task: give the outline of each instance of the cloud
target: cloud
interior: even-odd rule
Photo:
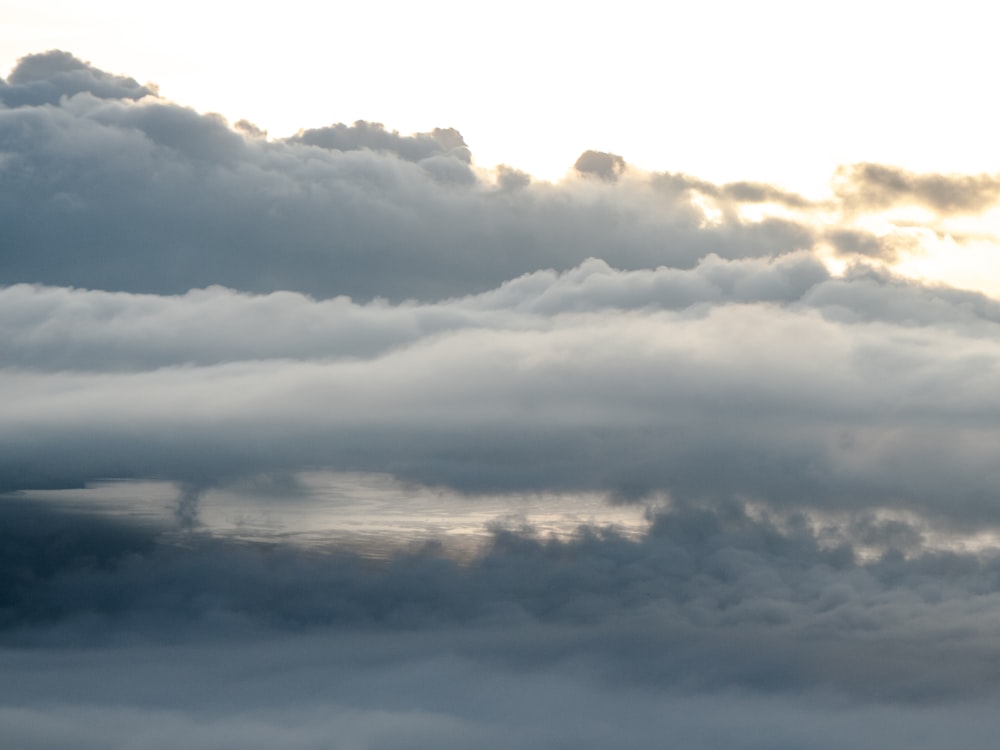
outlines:
[[[471,162],[471,153],[460,133],[452,128],[436,128],[428,133],[420,133],[410,136],[402,136],[396,131],[387,131],[381,123],[370,123],[359,119],[351,126],[339,124],[323,128],[304,130],[286,142],[311,145],[334,151],[351,151],[365,149],[397,156],[402,159],[420,164],[435,180],[446,184],[471,185],[476,183],[476,177],[468,166]]]
[[[510,166],[501,164],[496,167],[498,187],[503,190],[514,190],[526,187],[531,183],[531,175]]]
[[[263,130],[253,123],[245,119],[242,119],[233,124],[233,128],[245,136],[253,138],[266,138],[267,132]]]
[[[1000,605],[992,583],[999,565],[996,555],[930,551],[912,543],[906,556],[883,534],[878,557],[860,560],[855,546],[873,540],[855,524],[837,531],[811,528],[800,515],[758,516],[736,503],[714,508],[680,505],[654,515],[647,535],[630,540],[609,529],[581,528],[572,540],[544,540],[524,530],[496,529],[491,546],[462,565],[429,549],[399,554],[377,565],[336,550],[303,550],[194,536],[162,536],[156,528],[125,520],[90,518],[34,504],[4,504],[0,640],[36,647],[205,642],[312,635],[305,652],[335,640],[359,645],[336,650],[343,669],[363,675],[382,664],[396,670],[416,657],[436,662],[444,651],[466,662],[474,673],[573,674],[589,683],[655,694],[704,695],[735,688],[755,696],[831,696],[920,707],[989,699],[997,693],[990,661],[992,623]],[[894,538],[916,535],[903,525]]]
[[[629,498],[662,491],[682,498],[751,496],[778,507],[849,509],[884,507],[910,509],[951,527],[1000,523],[990,498],[998,489],[990,448],[996,432],[987,417],[997,406],[989,375],[1000,355],[995,343],[1000,315],[995,302],[976,294],[931,288],[858,269],[845,279],[835,279],[805,253],[772,261],[707,259],[693,270],[617,271],[596,259],[568,273],[532,273],[480,295],[432,304],[353,303],[345,299],[318,301],[287,292],[257,297],[217,288],[170,298],[15,286],[0,292],[4,362],[0,473],[7,488],[73,484],[108,476],[158,476],[196,484],[271,471],[286,472],[324,465],[338,470],[387,472],[406,480],[470,492],[598,491]]]
[[[369,123],[326,128],[285,141],[267,141],[243,128],[231,129],[219,116],[203,115],[160,99],[135,103],[76,94],[55,106],[0,110],[0,148],[5,153],[0,194],[0,241],[11,249],[0,262],[4,280],[138,292],[177,293],[214,284],[255,292],[293,290],[321,297],[337,296],[438,299],[484,291],[516,276],[542,268],[568,269],[593,256],[622,268],[691,267],[711,252],[724,257],[764,257],[811,247],[815,237],[809,228],[789,221],[742,222],[736,216],[711,224],[687,195],[668,200],[648,181],[546,184],[500,175],[501,189],[471,172],[459,133],[448,129],[406,138]],[[307,145],[309,138],[327,143],[326,147]]]
[[[960,213],[978,213],[993,207],[1000,196],[1000,180],[990,175],[954,175],[914,173],[899,167],[870,163],[860,163],[839,168],[834,179],[835,191],[846,207],[851,210],[874,211],[901,205],[917,205],[927,207],[941,214]]]
[[[862,513],[848,525],[812,527],[800,515],[768,516],[735,502],[719,507],[678,504],[652,515],[648,534],[629,540],[613,530],[583,527],[568,541],[545,540],[524,529],[496,528],[491,545],[464,565],[441,556],[434,547],[400,554],[377,565],[341,551],[245,543],[188,533],[178,536],[148,522],[69,511],[49,503],[5,498],[0,501],[0,661],[8,678],[0,684],[0,733],[16,742],[44,747],[126,747],[140,738],[147,747],[214,747],[239,741],[247,747],[314,747],[334,737],[373,747],[494,747],[516,739],[522,747],[546,747],[569,738],[579,747],[645,747],[664,731],[694,747],[751,747],[780,738],[801,747],[834,748],[894,745],[980,747],[992,730],[997,687],[991,658],[997,612],[996,553],[935,552],[922,547],[920,531],[898,522],[890,533]],[[878,555],[866,561],[857,551],[875,544]]]
[[[665,491],[681,497],[749,495],[780,507],[904,507],[955,525],[997,522],[989,498],[998,488],[987,456],[994,429],[982,421],[995,399],[985,374],[994,363],[995,305],[981,297],[911,285],[861,269],[835,280],[807,250],[817,241],[886,258],[890,245],[854,230],[815,230],[775,219],[746,223],[730,213],[711,221],[690,193],[795,202],[781,191],[750,182],[718,187],[681,175],[506,185],[455,177],[469,173],[460,134],[448,129],[406,138],[369,123],[327,128],[284,143],[241,134],[221,120],[160,100],[118,101],[80,93],[52,106],[0,110],[0,139],[7,154],[0,197],[6,281],[47,282],[0,290],[4,391],[0,479],[5,487],[64,486],[108,476],[163,476],[193,487],[262,471],[291,472],[314,466],[392,473],[403,479],[467,491],[600,491],[624,498]]]
[[[574,169],[581,174],[594,176],[607,182],[615,182],[626,168],[626,163],[621,156],[606,152],[587,150],[581,154],[574,165]]]
[[[821,264],[809,254],[793,254],[774,262],[756,260],[726,261],[711,255],[691,270],[665,268],[620,272],[595,258],[568,272],[539,271],[510,280],[494,290],[479,295],[432,303],[393,305],[382,303],[357,304],[344,297],[320,301],[290,291],[253,296],[217,286],[172,297],[16,284],[0,290],[0,365],[46,370],[143,370],[170,366],[270,359],[367,359],[444,334],[468,330],[545,330],[552,315],[605,310],[682,310],[699,304],[767,302],[793,302],[830,276]]]
[[[483,633],[478,640],[452,637],[452,647],[434,639],[343,631],[330,635],[233,639],[206,644],[177,643],[151,647],[139,644],[116,649],[71,648],[25,651],[8,664],[0,721],[4,736],[27,746],[92,749],[123,748],[141,741],[148,748],[188,747],[197,750],[236,745],[249,748],[342,746],[393,749],[428,747],[475,749],[509,745],[540,750],[569,742],[580,748],[618,747],[638,750],[666,736],[696,750],[783,745],[806,748],[953,747],[974,749],[989,744],[994,722],[987,700],[905,705],[817,697],[813,694],[773,696],[732,689],[703,694],[637,689],[620,681],[598,679],[584,667],[565,664],[508,665],[474,654],[475,645],[487,651],[493,640],[509,641],[503,632]],[[564,633],[547,633],[554,644]]]
[[[43,53],[28,55],[20,59],[5,82],[0,79],[0,103],[9,107],[57,105],[61,98],[85,92],[98,98],[135,100],[157,93],[153,87],[140,85],[132,78],[111,74],[96,68],[64,51],[53,50]]]
[[[0,95],[0,603],[0,735],[26,747],[527,747],[651,747],[666,737],[683,747],[983,747],[994,732],[998,491],[1000,302],[980,294],[905,280],[856,258],[889,263],[905,249],[902,231],[877,236],[847,223],[860,213],[914,202],[942,213],[983,210],[995,197],[988,178],[939,177],[868,164],[842,169],[837,192],[847,216],[819,216],[830,207],[762,182],[714,183],[678,173],[643,174],[612,153],[584,152],[575,177],[550,185],[509,166],[488,175],[453,128],[406,136],[366,121],[306,130],[286,140],[157,98],[152,90],[55,51],[22,59]],[[294,494],[297,512],[309,511],[308,471],[391,475],[399,491],[330,487],[325,501],[403,514],[398,497],[444,490],[472,507],[485,494],[496,508],[581,498],[650,504],[644,533],[583,524],[569,538],[549,538],[500,514],[482,548],[457,561],[440,538],[419,548],[380,541],[371,524],[330,538],[274,534],[254,542],[235,518],[224,533],[209,521],[214,490],[241,497],[262,513]],[[89,513],[56,489],[122,479]],[[819,259],[832,248],[856,261],[836,276]],[[157,480],[172,514],[150,512],[149,480]],[[771,218],[753,204],[776,204],[796,221]]]
[[[800,195],[765,183],[742,181],[724,184],[721,192],[727,197],[735,201],[743,203],[760,203],[773,202],[797,209],[811,208],[814,204]]]
[[[733,182],[719,185],[703,179],[680,173],[662,172],[651,175],[651,181],[660,190],[677,196],[692,191],[711,198],[724,204],[729,203],[743,204],[774,203],[793,209],[802,210],[816,208],[821,206],[797,194],[766,183],[746,181]]]
[[[339,124],[321,128],[303,130],[288,141],[323,147],[330,150],[343,151],[366,149],[394,154],[406,160],[416,162],[435,156],[448,155],[466,163],[471,161],[471,153],[458,130],[436,128],[428,133],[421,133],[410,136],[402,136],[396,131],[387,131],[383,124],[358,120],[351,126]]]
[[[919,251],[919,243],[912,237],[897,232],[879,236],[863,231],[855,229],[836,229],[828,232],[826,237],[832,245],[836,253],[841,256],[859,256],[876,259],[888,263],[892,263],[908,252]]]

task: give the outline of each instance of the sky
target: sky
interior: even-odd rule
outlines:
[[[1000,561],[1000,288],[997,172],[985,11],[961,2],[935,12],[896,5],[668,4],[654,17],[634,3],[608,8],[510,4],[489,13],[454,4],[331,6],[321,16],[294,1],[262,11],[227,2],[164,6],[0,3],[0,486],[0,685],[0,738],[22,748],[472,748],[647,747],[669,741],[688,748],[981,748],[995,732]]]
[[[439,127],[459,128],[485,167],[504,162],[549,180],[561,177],[585,148],[615,152],[644,169],[688,172],[713,181],[764,180],[802,191],[823,191],[834,167],[856,161],[883,161],[921,171],[997,172],[1000,156],[988,155],[999,117],[988,99],[993,43],[991,10],[979,2],[951,2],[946,12],[935,6],[880,1],[811,5],[783,1],[650,4],[628,0],[614,4],[517,1],[475,8],[459,2],[328,3],[322,7],[296,0],[265,8],[229,1],[134,4],[122,0],[15,2],[3,0],[0,57],[8,68],[22,55],[54,48],[67,50],[106,69],[157,83],[166,97],[203,111],[219,111],[232,121],[245,118],[281,138],[306,128],[365,119],[408,133]]]
[[[946,10],[895,2],[852,2],[816,6],[780,1],[745,3],[617,3],[612,14],[599,3],[517,2],[472,11],[461,2],[316,5],[293,0],[276,9],[251,9],[244,3],[182,1],[165,6],[104,0],[83,5],[67,1],[0,2],[0,76],[23,55],[54,49],[66,50],[104,69],[155,84],[163,97],[203,113],[217,112],[233,123],[245,119],[277,139],[336,123],[377,122],[404,134],[454,127],[463,134],[477,166],[489,170],[503,163],[550,182],[565,178],[579,154],[588,149],[621,154],[635,170],[681,172],[714,182],[761,181],[819,200],[828,198],[839,167],[863,163],[887,164],[923,174],[992,175],[1000,171],[993,144],[999,118],[989,98],[992,41],[990,9],[977,2],[952,2]],[[996,212],[951,218],[940,237],[924,238],[921,254],[901,259],[897,270],[909,276],[998,292],[1000,273],[993,250],[1000,220]],[[947,237],[965,236],[957,249]],[[883,221],[874,230],[883,235],[890,229]]]

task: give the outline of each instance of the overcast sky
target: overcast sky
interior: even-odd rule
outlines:
[[[959,4],[945,20],[850,7],[828,19],[769,5],[752,16],[732,5],[648,19],[627,4],[619,18],[541,8],[530,26],[516,4],[493,23],[448,6],[390,7],[311,18],[287,4],[264,35],[249,8],[213,4],[187,38],[194,9],[162,9],[154,32],[108,36],[112,9],[135,30],[143,23],[111,2],[84,9],[12,4],[1,48],[13,51],[0,87],[0,666],[0,735],[25,748],[191,748],[648,747],[667,738],[689,748],[982,747],[994,728],[1000,520],[1000,324],[995,227],[1000,178],[981,137],[987,106],[969,95],[967,130],[912,161],[906,144],[933,126],[902,127],[921,79],[942,129],[977,73],[945,87],[954,66],[979,64],[981,24]],[[647,123],[702,122],[684,160],[668,161],[622,120]],[[395,531],[379,514],[437,513],[418,538]],[[830,137],[849,100],[865,111],[871,128]],[[804,166],[822,168],[826,186],[816,191],[792,174]],[[353,526],[333,530],[320,506],[334,502]],[[240,34],[208,56],[223,20]],[[823,146],[802,160],[777,143]],[[270,518],[268,539],[249,533],[256,517]],[[932,33],[942,54],[915,55]],[[558,156],[562,171],[552,174],[538,153]],[[481,130],[487,100],[502,114]],[[912,30],[873,47],[893,25]],[[659,129],[662,141],[684,142],[683,132]],[[777,121],[799,139],[774,136]]]

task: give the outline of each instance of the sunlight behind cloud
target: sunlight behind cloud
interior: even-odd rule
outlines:
[[[462,559],[482,552],[494,528],[529,529],[545,538],[569,539],[581,526],[612,527],[634,539],[648,528],[644,505],[609,505],[601,493],[495,495],[481,497],[470,503],[467,497],[451,491],[404,484],[387,475],[312,471],[279,481],[265,475],[199,492],[192,526],[184,533],[243,542],[290,545],[321,550],[341,547],[366,558],[385,558],[438,541],[443,553]],[[177,513],[179,487],[167,481],[123,481],[104,480],[76,489],[25,492],[22,497],[50,506],[127,521],[169,524]]]
[[[976,240],[959,243],[950,237],[946,236],[940,239],[926,240],[922,243],[921,252],[907,254],[892,268],[905,276],[925,282],[945,284],[959,288],[980,291],[1000,300],[1000,245],[996,241]]]
[[[895,2],[839,4],[834,14],[788,2],[716,2],[682,6],[627,2],[608,8],[586,4],[512,2],[492,11],[471,14],[466,4],[450,2],[323,6],[291,0],[265,12],[245,3],[182,1],[165,8],[110,0],[85,4],[49,0],[43,3],[5,2],[0,54],[9,66],[17,56],[47,48],[66,49],[101,66],[159,83],[165,96],[203,111],[219,111],[231,120],[248,119],[275,136],[287,136],[303,128],[362,119],[380,121],[405,133],[455,126],[466,136],[480,165],[510,164],[544,179],[560,179],[583,149],[609,150],[646,169],[692,172],[711,180],[764,179],[816,196],[824,192],[827,178],[838,164],[875,158],[921,170],[974,172],[1000,167],[991,148],[997,117],[979,85],[977,72],[992,67],[992,42],[981,4],[953,3],[948,16]]]

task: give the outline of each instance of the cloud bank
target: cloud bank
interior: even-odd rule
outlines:
[[[568,273],[535,272],[488,293],[430,304],[355,303],[343,298],[319,301],[287,292],[256,296],[215,288],[170,297],[14,285],[0,293],[4,360],[0,474],[8,489],[72,485],[104,477],[157,476],[184,482],[216,482],[268,471],[297,471],[320,465],[344,471],[389,472],[405,480],[477,493],[503,491],[603,491],[622,498],[664,493],[689,498],[747,496],[784,507],[855,509],[888,506],[929,515],[950,526],[999,522],[993,501],[999,479],[992,466],[998,404],[991,377],[1000,357],[996,342],[1000,311],[994,301],[976,294],[924,287],[864,270],[836,279],[807,254],[772,261],[706,259],[692,270],[617,271],[596,259]]]
[[[371,123],[313,129],[284,141],[270,141],[229,128],[221,118],[148,97],[137,106],[118,79],[74,60],[74,71],[89,80],[116,82],[116,89],[61,85],[58,71],[48,82],[62,97],[44,106],[19,106],[0,111],[0,149],[4,154],[1,214],[5,280],[129,291],[177,293],[214,284],[256,292],[294,290],[322,297],[339,296],[431,299],[484,291],[514,277],[543,267],[566,271],[589,257],[600,257],[618,268],[634,269],[669,265],[690,267],[708,252],[731,258],[768,256],[811,246],[812,232],[786,219],[747,224],[734,217],[709,226],[688,196],[667,194],[645,181],[551,185],[500,179],[510,189],[499,190],[469,169],[469,152],[457,131],[445,129],[406,138]],[[6,84],[10,89],[30,71],[66,65],[65,53],[48,53],[23,59]]]
[[[169,102],[147,87],[54,50],[22,59],[0,87],[0,671],[0,735],[30,748],[147,747],[649,747],[666,737],[686,747],[982,747],[993,722],[998,558],[1000,303],[983,294],[903,279],[887,268],[917,241],[852,223],[861,215],[914,205],[945,215],[989,212],[996,198],[991,177],[922,175],[874,163],[842,168],[825,202],[752,180],[719,185],[687,175],[642,173],[611,152],[586,151],[561,183],[538,182],[512,166],[484,169],[452,127],[408,136],[367,121],[312,128],[286,140]],[[241,488],[262,475],[292,493],[298,473],[316,470],[381,474],[465,497],[604,496],[609,502],[649,503],[648,529],[638,536],[591,524],[560,540],[511,523],[494,526],[484,549],[458,562],[442,540],[372,559],[345,547],[219,537],[199,522],[199,499],[211,487]],[[179,499],[172,522],[141,520],[127,500],[112,514],[85,513],[37,490],[76,487],[104,479],[173,481]],[[844,273],[830,271],[830,254],[848,259]]]
[[[21,572],[0,589],[5,681],[0,690],[0,726],[5,736],[43,747],[126,747],[140,738],[152,748],[179,741],[198,748],[244,742],[255,748],[280,740],[296,747],[345,746],[400,748],[432,743],[444,747],[497,747],[515,738],[522,746],[543,748],[569,741],[591,748],[613,742],[638,749],[665,732],[695,747],[750,748],[777,741],[810,748],[877,747],[884,743],[931,747],[946,736],[955,747],[979,747],[992,726],[997,557],[922,551],[919,530],[862,518],[839,540],[794,520],[750,516],[739,504],[715,509],[679,506],[655,516],[647,536],[630,541],[609,530],[584,529],[567,542],[543,541],[522,530],[497,530],[489,551],[465,567],[425,549],[373,567],[353,557],[189,538],[181,544],[167,542],[152,528],[9,504],[4,507],[4,569]],[[862,563],[853,546],[863,540],[884,550],[879,558]]]

